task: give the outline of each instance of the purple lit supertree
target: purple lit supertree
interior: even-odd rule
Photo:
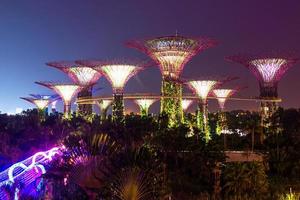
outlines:
[[[161,104],[161,113],[166,114],[169,118],[169,126],[175,126],[182,122],[183,116],[183,112],[181,103],[182,99],[182,86],[180,78],[181,73],[184,68],[185,64],[195,55],[201,51],[213,46],[217,43],[213,40],[208,38],[201,37],[193,38],[175,35],[176,36],[167,36],[141,40],[137,41],[130,41],[125,44],[130,47],[135,48],[147,54],[159,65],[162,76],[162,84],[161,91],[162,95]]]
[[[71,101],[72,99],[83,87],[79,85],[75,84],[60,83],[46,82],[34,82],[40,85],[44,86],[55,91],[61,98],[64,102],[64,116],[65,118],[69,118],[69,115],[71,111]]]
[[[92,67],[99,72],[104,75],[111,84],[113,91],[113,95],[112,112],[113,120],[120,122],[123,120],[124,114],[124,102],[123,98],[124,88],[129,79],[135,75],[145,67],[149,65],[149,63],[138,61],[133,61],[116,60],[112,61],[76,61],[79,63]]]
[[[278,100],[278,93],[277,89],[278,87],[278,83],[287,70],[298,61],[298,58],[290,55],[274,55],[268,54],[270,55],[242,55],[230,56],[226,58],[227,60],[239,63],[247,67],[257,78],[259,82],[260,92],[260,98],[265,101],[261,101],[261,114],[262,122],[263,126],[269,126],[265,122],[269,120],[271,116],[275,113],[278,107],[277,98]]]
[[[92,88],[94,84],[98,81],[102,74],[92,68],[84,65],[78,64],[74,62],[61,61],[59,62],[51,62],[45,63],[49,66],[53,67],[62,71],[68,75],[73,81],[75,83],[84,87],[78,94],[78,98],[83,97],[92,97]],[[79,113],[84,115],[88,115],[92,113],[92,105],[84,104],[80,104],[79,106],[78,104],[78,109]]]

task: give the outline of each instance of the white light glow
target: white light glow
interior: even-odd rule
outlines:
[[[182,104],[181,102],[183,111],[186,111],[193,102],[193,100],[189,99],[182,99]]]
[[[101,75],[99,72],[89,67],[85,67],[79,66],[81,67],[70,67],[69,69],[69,73],[72,79],[78,84],[85,86],[95,83],[100,77]]]
[[[51,103],[51,108],[54,109],[56,108],[57,100],[56,100],[52,102]]]
[[[261,77],[265,82],[269,83],[275,80],[276,80],[278,73],[281,69],[281,67],[287,63],[287,60],[278,58],[270,58],[266,59],[256,59],[249,62],[254,66],[252,67],[256,67],[256,68],[259,73]]]
[[[81,88],[80,86],[76,85],[53,85],[53,87],[55,90],[61,97],[66,103],[70,103],[73,97],[78,93]]]
[[[138,104],[141,109],[144,110],[148,110],[151,105],[157,100],[155,99],[139,99],[135,100],[136,104]]]
[[[106,109],[112,104],[112,100],[103,100],[97,104],[99,105],[99,106],[101,110],[105,110]]]
[[[219,99],[217,99],[219,104],[219,105],[221,109],[224,109],[225,103],[228,97],[229,97],[233,94],[234,90],[230,89],[217,89],[213,90],[214,95]]]
[[[36,99],[32,101],[34,102],[33,103],[38,107],[36,108],[43,109],[48,106],[48,105],[50,101],[51,100],[45,99]]]
[[[190,87],[194,90],[200,99],[205,100],[206,100],[209,93],[217,84],[219,82],[212,80],[201,80],[197,81],[190,81],[189,83]]]
[[[111,83],[114,90],[123,90],[124,87],[126,83],[135,73],[139,68],[134,65],[105,65],[101,67],[101,69],[104,74],[110,82]]]

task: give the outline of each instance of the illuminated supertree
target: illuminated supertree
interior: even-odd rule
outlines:
[[[107,111],[109,107],[112,103],[112,100],[107,100],[103,99],[103,100],[97,102],[97,104],[101,110],[101,121],[105,120],[107,116]]]
[[[186,63],[195,55],[201,51],[213,46],[217,43],[213,40],[208,38],[190,38],[176,35],[174,36],[170,36],[160,37],[149,39],[137,41],[133,41],[127,42],[127,46],[135,48],[147,54],[159,65],[162,76],[162,82],[161,91],[162,95],[161,104],[161,113],[166,114],[169,118],[169,126],[177,126],[182,121],[183,117],[183,112],[181,103],[182,99],[182,85],[180,80],[180,76],[183,69]]]
[[[220,84],[221,83],[217,80],[193,80],[188,82],[189,87],[194,91],[199,98],[199,100],[197,112],[197,126],[200,130],[204,132],[206,141],[210,140],[210,133],[208,121],[208,113],[207,102],[207,98],[209,94],[216,86]]]
[[[129,79],[136,74],[146,66],[150,63],[130,61],[114,60],[115,61],[76,61],[79,63],[85,64],[93,68],[98,71],[105,76],[112,86],[113,92],[112,115],[114,121],[121,122],[124,116],[124,102],[123,98],[124,88]]]
[[[236,90],[238,89],[215,89],[214,91],[213,89],[213,94],[217,97],[218,103],[220,107],[220,111],[218,114],[218,119],[216,128],[216,132],[218,135],[223,134],[224,142],[224,148],[225,150],[227,146],[226,143],[226,134],[228,130],[227,125],[226,115],[224,111],[225,109],[225,104],[228,98],[238,91]]]
[[[62,71],[68,75],[74,82],[75,83],[84,87],[78,94],[78,98],[83,97],[92,97],[92,88],[94,84],[98,81],[101,76],[101,74],[97,71],[90,67],[72,62],[60,61],[62,62],[52,62],[46,63],[47,65],[58,69]],[[92,105],[84,104],[80,104],[79,106],[78,104],[78,109],[79,113],[84,115],[88,115],[92,113]]]
[[[182,103],[180,104],[182,104],[182,108],[184,112],[187,111],[188,108],[192,105],[193,101],[192,99],[182,99]]]
[[[134,100],[134,102],[139,106],[140,110],[140,115],[143,116],[148,116],[149,107],[154,103],[158,100],[157,99],[144,98],[138,99]]]
[[[271,116],[275,113],[278,107],[278,102],[276,101],[278,98],[278,94],[277,89],[278,83],[287,70],[294,64],[298,61],[298,58],[292,57],[294,56],[278,55],[238,55],[236,56],[230,56],[226,58],[227,60],[239,63],[247,67],[257,78],[259,82],[260,92],[260,98],[265,101],[261,101],[261,111],[262,125],[267,127],[269,124],[269,120]]]
[[[82,86],[75,84],[56,83],[48,82],[35,82],[38,84],[49,88],[50,89],[54,90],[61,98],[64,102],[64,116],[65,118],[69,118],[69,115],[71,111],[71,101],[74,96],[82,89]]]

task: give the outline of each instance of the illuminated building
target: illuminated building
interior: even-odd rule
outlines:
[[[275,55],[239,55],[227,57],[227,60],[239,63],[245,66],[255,75],[259,82],[260,92],[260,98],[264,101],[261,101],[261,110],[260,108],[261,116],[261,122],[264,127],[268,127],[270,124],[270,119],[273,114],[277,111],[278,107],[278,93],[277,89],[278,87],[278,83],[287,70],[299,59],[291,56]]]
[[[78,98],[87,98],[92,97],[92,88],[93,86],[98,80],[101,76],[101,74],[97,71],[90,67],[79,64],[73,62],[69,62],[63,61],[61,62],[52,62],[46,63],[47,65],[58,69],[62,71],[68,75],[73,81],[75,83],[82,86],[83,88],[78,94]],[[78,106],[78,110],[79,114],[85,115],[89,115],[92,114],[92,105],[86,104],[81,104],[79,105]]]
[[[161,113],[167,115],[169,119],[169,126],[178,126],[183,119],[183,113],[181,101],[182,101],[182,84],[180,80],[180,76],[183,69],[186,63],[195,55],[201,51],[213,46],[217,43],[211,39],[205,38],[190,38],[176,35],[172,36],[159,37],[151,39],[142,40],[138,41],[131,41],[127,43],[127,46],[135,48],[147,54],[159,65],[162,76],[162,81],[161,92],[162,96],[161,101]]]
[[[83,88],[79,85],[75,84],[54,83],[50,82],[36,82],[36,83],[44,86],[55,91],[63,100],[64,104],[64,116],[65,118],[69,118],[69,115],[71,111],[71,102],[72,98]]]
[[[148,116],[149,112],[149,107],[154,103],[158,100],[157,99],[141,98],[142,99],[137,99],[133,101],[139,106],[140,110],[140,115],[143,116]]]

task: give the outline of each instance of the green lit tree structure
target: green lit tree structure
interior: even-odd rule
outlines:
[[[134,100],[134,102],[139,106],[140,110],[140,115],[143,116],[148,116],[149,112],[149,107],[154,103],[158,100],[157,99],[143,98],[139,99]]]
[[[78,98],[87,98],[92,97],[92,88],[93,86],[98,80],[101,76],[101,74],[97,71],[90,67],[84,65],[78,64],[74,62],[61,61],[59,62],[50,62],[46,63],[47,65],[58,69],[62,71],[68,75],[73,81],[75,83],[79,85],[83,86],[83,88],[78,94]],[[79,114],[85,115],[89,115],[92,114],[92,105],[86,104],[79,104],[78,107]]]
[[[108,99],[105,99],[98,101],[97,104],[99,107],[101,111],[101,121],[105,120],[107,117],[107,111],[110,106],[111,106],[112,102],[113,101]]]
[[[205,80],[201,79],[203,80],[194,80],[187,82],[190,87],[196,94],[199,98],[199,102],[197,112],[197,126],[205,135],[205,140],[208,141],[210,140],[210,130],[208,122],[208,113],[207,102],[207,98],[209,94],[220,82],[216,80]]]
[[[46,82],[35,82],[38,84],[46,87],[55,91],[61,98],[64,102],[64,117],[67,119],[71,118],[70,117],[71,107],[71,103],[72,99],[83,87],[79,85],[75,84],[60,83]]]
[[[161,113],[166,114],[169,118],[169,127],[176,126],[182,122],[183,116],[183,112],[181,103],[182,99],[182,85],[180,80],[180,76],[183,69],[186,63],[195,55],[201,51],[213,46],[217,43],[214,40],[206,38],[192,38],[175,35],[176,36],[168,36],[142,40],[138,41],[131,41],[127,42],[127,46],[135,48],[149,55],[159,65],[162,76],[162,82],[161,91],[162,95],[161,102]]]
[[[119,122],[123,121],[124,115],[124,100],[123,98],[124,88],[128,80],[150,63],[141,62],[137,61],[131,61],[115,60],[113,61],[76,61],[79,63],[85,64],[92,67],[100,73],[104,75],[111,84],[112,85],[113,93],[112,112],[112,116],[114,121]]]

